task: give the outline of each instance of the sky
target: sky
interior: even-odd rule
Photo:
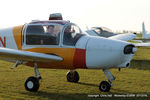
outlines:
[[[100,27],[106,27],[114,31],[124,30],[141,31],[142,29],[142,22],[146,23],[145,24],[146,30],[150,32],[150,0],[2,0],[4,1],[0,1],[0,28],[13,27],[11,26],[21,25],[29,22],[33,20],[47,20],[49,16],[50,13],[62,13],[63,17],[65,20],[69,20],[74,23],[75,23],[84,30],[85,30],[87,26],[88,28],[93,27],[99,26]]]

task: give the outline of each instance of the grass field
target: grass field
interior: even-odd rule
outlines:
[[[95,94],[146,94],[150,96],[150,70],[149,68],[145,70],[141,70],[141,68],[134,68],[122,69],[119,73],[117,69],[115,69],[111,70],[114,75],[116,76],[116,80],[114,82],[114,86],[109,93],[103,93],[98,90],[99,81],[106,80],[106,79],[102,71],[100,70],[77,70],[80,74],[80,80],[78,84],[76,83],[70,83],[66,81],[66,70],[54,70],[40,69],[41,74],[43,79],[41,81],[41,85],[39,91],[40,92],[34,93],[28,92],[25,90],[23,85],[26,78],[33,75],[33,69],[25,66],[20,66],[19,68],[12,70],[10,68],[12,64],[13,63],[1,62],[0,69],[0,74],[1,72],[0,79],[0,98],[3,99],[53,99],[69,100],[78,99],[94,99],[92,98],[88,98],[88,95]]]
[[[142,34],[136,34],[137,36],[137,38],[142,38]]]
[[[38,92],[30,92],[26,91],[24,87],[24,83],[27,77],[35,75],[34,74],[33,68],[21,65],[17,68],[13,70],[9,68],[14,64],[3,61],[0,61],[0,100],[11,99],[11,100],[15,99],[24,100],[22,99],[32,100],[30,99],[37,100],[35,99],[48,100],[82,100],[89,99],[87,100],[104,99],[112,99],[114,98],[100,98],[88,97],[88,95],[105,95],[109,94],[114,96],[116,94],[134,94],[136,95],[141,94],[139,95],[145,94],[149,96],[145,98],[141,97],[135,98],[138,99],[150,99],[150,61],[148,61],[150,56],[145,56],[148,54],[143,54],[143,59],[138,57],[150,49],[148,48],[144,48],[140,49],[139,47],[138,52],[139,53],[135,56],[130,68],[123,69],[122,68],[120,72],[116,69],[111,70],[112,74],[116,77],[116,80],[112,83],[114,83],[114,85],[110,91],[109,93],[104,93],[100,92],[98,88],[100,81],[106,80],[104,73],[100,70],[81,70],[83,69],[76,70],[80,73],[80,78],[79,83],[71,83],[66,81],[66,76],[67,70],[44,69],[39,70],[42,76],[42,79],[40,83],[40,88]],[[121,98],[115,97],[114,100],[119,99]],[[134,99],[131,97],[127,99]]]
[[[98,88],[99,82],[106,79],[102,71],[100,70],[77,70],[80,74],[80,79],[79,83],[71,83],[66,81],[66,70],[53,70],[55,69],[50,70],[44,69],[40,69],[41,74],[43,79],[41,81],[41,85],[38,93],[33,92],[33,93],[29,92],[24,89],[24,82],[26,78],[33,75],[33,69],[29,67],[24,66],[20,66],[17,68],[13,70],[9,68],[14,64],[2,61],[1,60],[0,71],[0,98],[3,99],[47,99],[51,100],[58,99],[64,100],[91,99],[97,99],[95,98],[89,98],[88,95],[95,94],[142,94],[146,94],[150,97],[150,67],[146,70],[142,70],[137,68],[132,68],[122,69],[119,73],[117,69],[111,69],[112,73],[116,76],[116,80],[114,82],[114,86],[109,93],[104,93],[100,92]]]

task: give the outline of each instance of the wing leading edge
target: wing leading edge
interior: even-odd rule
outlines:
[[[26,51],[17,50],[6,48],[4,48],[0,47],[0,59],[9,60],[13,60],[28,61],[33,61],[46,62],[50,62],[61,61],[64,59],[60,57],[59,56],[46,54],[32,52]]]
[[[136,34],[130,33],[126,33],[124,34],[120,34],[113,36],[109,37],[109,39],[116,39],[117,40],[128,41],[133,39],[136,38]]]
[[[150,47],[150,43],[132,43],[137,47]]]

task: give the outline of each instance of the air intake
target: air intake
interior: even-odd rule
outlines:
[[[124,49],[124,54],[134,54],[137,50],[135,46],[131,44],[130,45],[126,45]]]

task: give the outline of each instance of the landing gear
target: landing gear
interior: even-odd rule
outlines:
[[[26,81],[24,85],[25,85],[25,89],[28,91],[34,92],[38,91],[40,84],[39,85],[39,80],[35,77],[31,76],[33,77],[29,77]]]
[[[67,81],[69,82],[73,82],[77,83],[79,80],[79,75],[77,71],[72,70],[68,72],[67,73]]]
[[[102,81],[99,86],[99,90],[103,92],[109,92],[109,91],[111,87],[111,85],[106,81]]]
[[[35,92],[38,91],[38,90],[40,86],[39,79],[40,81],[41,77],[40,74],[38,70],[37,64],[38,63],[34,62],[34,68],[35,76],[36,77],[32,76],[28,78],[26,79],[28,80],[26,80],[24,85],[26,90],[31,92]]]
[[[109,82],[105,81],[102,81],[99,86],[99,90],[103,92],[109,92],[111,87],[113,86],[112,81],[116,79],[115,78],[108,69],[104,69],[106,70],[103,70],[106,77],[108,81]]]

